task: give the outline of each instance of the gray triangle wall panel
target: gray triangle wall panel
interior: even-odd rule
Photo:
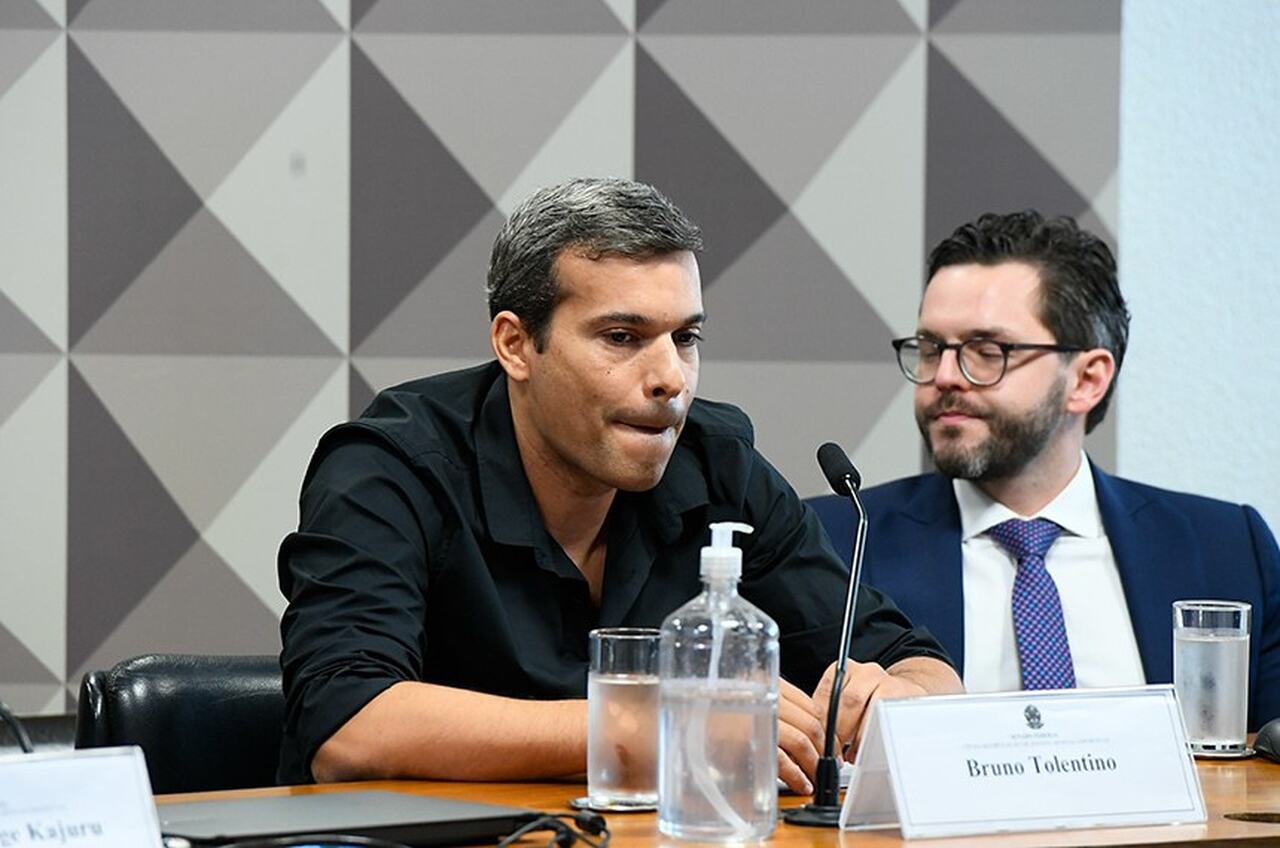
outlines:
[[[0,98],[2,98],[12,85],[25,74],[34,62],[41,57],[58,36],[57,31],[38,29],[0,29]]]
[[[374,399],[376,392],[360,374],[354,366],[348,364],[348,386],[349,390],[348,413],[351,419],[358,418]]]
[[[69,383],[69,466],[67,619],[71,624],[67,644],[67,668],[76,668],[198,539],[197,532],[77,370],[72,367]]]
[[[916,34],[918,29],[896,0],[809,0],[786,2],[775,0],[737,0],[731,3],[718,3],[707,0],[668,0],[657,9],[649,11],[641,26],[642,33],[682,33],[715,35],[736,34],[774,35],[783,34],[841,34],[864,33],[887,34]]]
[[[351,346],[358,346],[492,206],[485,194],[356,44],[351,51],[352,128],[351,181]]]
[[[0,29],[9,30],[42,29],[56,30],[59,26],[40,5],[36,0],[5,0],[0,6]]]
[[[645,49],[696,107],[783,201],[794,202],[839,143],[859,119],[915,47],[917,37],[832,36],[807,34],[771,37],[769,51],[777,60],[776,66],[760,63],[758,38],[655,36],[643,38]],[[749,90],[750,102],[741,95]]]
[[[1034,207],[1047,215],[1080,215],[1089,209],[1089,203],[1052,166],[939,51],[931,47],[928,70],[929,129],[927,134],[926,251],[959,225],[985,212],[1008,212]]]
[[[635,0],[636,6],[636,26],[638,30],[642,30],[649,22],[656,13],[666,4],[668,0]]]
[[[72,25],[77,21],[78,17],[92,0],[66,0],[66,14],[68,25]]]
[[[418,0],[381,0],[374,7],[362,15],[357,29],[361,32],[399,32],[549,34],[623,34],[624,30],[619,21],[600,0],[539,0],[535,2],[512,3],[507,0],[433,0],[429,3]]]
[[[742,361],[799,362],[809,361],[886,362],[892,360],[891,331],[799,222],[788,213],[744,255],[705,296],[708,319],[704,352],[708,358]]]
[[[58,678],[13,635],[4,625],[0,623],[0,679],[10,684],[16,683],[31,684],[58,684]]]
[[[137,31],[302,32],[338,32],[339,28],[334,20],[316,0],[219,0],[215,3],[208,0],[91,0],[87,8],[77,10],[74,23],[80,29],[129,30]]]
[[[249,654],[278,653],[280,646],[278,622],[275,617],[207,544],[198,541],[80,667],[84,671],[94,668],[107,668],[124,659],[146,653]]]
[[[69,336],[73,346],[200,208],[202,202],[71,39],[67,46],[68,54],[69,280]]]
[[[356,30],[376,4],[378,0],[350,0],[351,28]]]
[[[670,197],[702,229],[706,248],[699,258],[703,286],[714,285],[719,275],[759,238],[786,210],[786,206],[660,66],[641,46],[636,50],[636,120],[635,164],[636,178],[651,183]]]
[[[940,27],[947,17],[952,11],[962,0],[927,0],[929,8],[929,25],[931,30]]]
[[[485,292],[485,271],[495,236],[506,221],[496,208],[483,218],[377,328],[355,352],[361,356],[396,356],[473,357],[479,361],[493,356],[487,329],[489,322]]]
[[[209,211],[202,208],[85,336],[77,349],[81,352],[168,354],[279,355],[336,355],[338,351],[324,334],[218,220]]]
[[[36,353],[32,354],[16,353],[0,353],[0,427],[19,409],[59,362],[62,356],[57,353]]]
[[[1014,0],[946,0],[941,5],[931,27],[934,31],[948,33],[989,33],[993,34],[1095,32],[1119,32],[1122,3],[1117,0]]]
[[[10,299],[0,292],[0,353],[51,353],[59,351],[56,346]]]

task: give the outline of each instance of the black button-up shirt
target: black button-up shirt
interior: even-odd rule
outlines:
[[[600,607],[594,607],[585,578],[544,527],[518,455],[504,371],[493,363],[414,381],[382,392],[361,418],[330,430],[321,440],[303,483],[299,531],[285,538],[279,554],[279,583],[290,603],[282,621],[282,662],[287,708],[279,778],[290,783],[310,781],[310,760],[319,746],[377,694],[398,681],[422,681],[513,697],[544,699],[585,698],[588,631],[599,626],[659,626],[666,616],[701,591],[699,552],[709,542],[708,523],[733,519],[754,525],[755,534],[739,537],[744,559],[740,593],[779,623],[782,675],[809,692],[837,652],[848,570],[833,551],[815,515],[752,446],[752,429],[745,415],[730,405],[696,400],[661,482],[648,492],[619,492],[608,516],[606,561]],[[947,657],[928,632],[913,627],[891,602],[872,588],[862,587],[850,656],[887,665],[910,656]]]

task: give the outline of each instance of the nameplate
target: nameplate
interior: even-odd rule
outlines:
[[[898,826],[905,838],[969,835],[1020,831],[1190,823],[1206,821],[1204,801],[1172,685],[1114,689],[1041,691],[879,701],[870,717],[841,814],[841,828],[852,829]]]
[[[158,848],[162,845],[157,814],[141,748],[125,747],[0,756],[0,848],[38,846],[64,848]]]

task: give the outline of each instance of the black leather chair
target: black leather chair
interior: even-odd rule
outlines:
[[[277,656],[250,656],[154,655],[124,660],[109,670],[87,673],[81,683],[76,724],[76,748],[137,744],[144,752],[154,793],[218,790],[273,785],[282,734],[284,700]]]

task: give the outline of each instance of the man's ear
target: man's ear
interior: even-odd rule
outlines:
[[[491,345],[497,359],[510,379],[521,383],[529,378],[531,357],[536,353],[534,340],[531,334],[527,332],[523,323],[512,311],[505,310],[496,314],[491,323]]]
[[[1097,348],[1080,353],[1071,368],[1072,379],[1066,398],[1066,411],[1073,414],[1085,415],[1102,401],[1115,378],[1116,370],[1115,359],[1109,350]]]

